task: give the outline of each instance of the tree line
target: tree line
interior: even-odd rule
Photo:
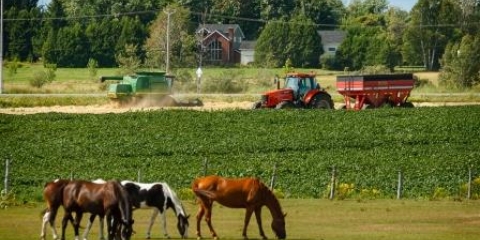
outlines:
[[[441,70],[441,81],[455,87],[471,87],[479,83],[480,75],[480,44],[480,2],[473,0],[418,0],[410,12],[390,6],[388,0],[352,0],[347,7],[339,0],[254,0],[250,1],[228,0],[147,0],[143,1],[127,0],[51,0],[47,6],[38,6],[38,0],[5,1],[4,14],[3,56],[9,61],[41,61],[45,64],[55,64],[59,67],[86,67],[93,59],[101,67],[111,67],[131,64],[164,69],[166,54],[167,34],[170,40],[170,66],[195,67],[204,52],[195,30],[203,23],[239,24],[247,39],[257,41],[255,51],[255,64],[264,67],[281,67],[288,64],[294,67],[319,67],[338,70],[361,70],[373,66],[381,66],[391,71],[397,66],[422,66],[429,70]],[[335,55],[324,54],[318,30],[340,30],[345,32],[346,36]]]

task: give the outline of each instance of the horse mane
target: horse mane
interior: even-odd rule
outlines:
[[[124,211],[130,208],[131,208],[129,196],[126,190],[122,186],[120,181],[116,180],[111,180],[113,181],[109,181],[114,189],[115,194],[118,200],[119,209],[122,217],[123,222],[124,221],[130,221],[132,217],[131,215],[131,211]]]
[[[187,216],[184,208],[181,201],[180,200],[176,194],[170,187],[167,183],[163,182],[161,183],[163,186],[163,190],[167,198],[169,198],[172,202],[174,206],[174,210],[176,214],[176,215],[180,215],[180,214],[186,217]]]
[[[269,208],[271,213],[274,218],[279,218],[284,219],[284,215],[282,211],[280,203],[278,199],[270,189],[262,182],[258,178],[254,178],[254,183],[257,188],[257,192],[261,194],[264,199],[266,207]]]

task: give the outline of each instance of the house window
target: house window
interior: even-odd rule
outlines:
[[[329,47],[328,50],[328,52],[336,52],[336,48],[334,47]]]
[[[214,40],[208,45],[207,50],[209,55],[209,59],[212,61],[221,61],[222,59],[222,45],[220,41],[216,40]]]

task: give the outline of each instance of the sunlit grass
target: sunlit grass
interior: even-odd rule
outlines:
[[[325,239],[340,240],[363,239],[367,240],[384,239],[413,240],[454,240],[458,239],[471,240],[477,239],[480,234],[478,211],[480,203],[476,201],[466,202],[415,200],[381,200],[359,201],[352,200],[338,201],[332,201],[321,199],[281,199],[283,211],[287,213],[286,220],[287,239]],[[44,203],[39,203],[34,207],[12,207],[1,211],[0,226],[0,240],[10,240],[39,239],[41,222],[40,212],[43,208]],[[233,209],[222,207],[215,203],[212,218],[212,223],[220,239],[242,239],[241,233],[244,215],[244,209]],[[150,210],[136,210],[134,214],[134,229],[136,233],[132,239],[144,239],[151,212]],[[190,199],[183,202],[190,219],[189,238],[196,239],[195,232],[197,205]],[[175,217],[172,211],[167,210],[167,228],[170,235],[174,240],[179,238]],[[270,227],[271,217],[267,208],[262,208],[263,226],[266,234],[271,240],[275,237]],[[250,239],[260,239],[254,216],[253,215],[247,232]],[[163,239],[163,231],[158,217],[152,231],[152,239]],[[204,239],[211,239],[208,228],[203,220],[201,226]],[[98,239],[98,222],[95,222],[89,239]],[[60,209],[57,219],[57,228],[60,234],[61,218],[64,212]],[[67,230],[67,239],[73,239],[73,230],[69,223]],[[47,227],[47,239],[52,239],[51,230]],[[90,214],[86,214],[81,226],[86,227],[85,220]]]

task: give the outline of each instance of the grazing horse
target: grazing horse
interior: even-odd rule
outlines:
[[[133,196],[133,204],[135,208],[153,208],[153,210],[147,232],[147,239],[150,239],[151,229],[156,217],[160,213],[163,219],[163,228],[164,234],[168,239],[169,237],[166,226],[166,216],[165,211],[169,208],[173,209],[177,218],[177,228],[182,238],[188,238],[188,228],[189,224],[188,220],[189,216],[186,212],[180,200],[174,191],[170,188],[168,184],[164,182],[148,183],[141,183],[130,181],[122,181],[121,183],[130,195]]]
[[[247,240],[247,229],[252,213],[255,213],[256,218],[262,239],[267,239],[263,230],[261,216],[261,210],[264,205],[269,209],[273,219],[271,226],[273,231],[279,239],[286,239],[285,220],[285,215],[282,210],[278,200],[272,192],[257,178],[248,178],[230,179],[217,176],[209,176],[193,180],[192,189],[199,201],[200,206],[196,217],[197,221],[197,238],[201,239],[200,223],[204,215],[213,238],[217,240],[217,235],[212,226],[211,222],[212,206],[214,201],[224,206],[232,208],[245,208],[246,210],[242,235]]]
[[[41,235],[41,239],[45,239],[46,235],[46,228],[48,222],[52,230],[53,238],[58,240],[58,236],[55,225],[55,219],[59,208],[63,203],[63,192],[64,188],[71,180],[60,179],[56,179],[56,180],[46,183],[44,187],[43,194],[44,199],[47,204],[47,208],[43,211],[44,215],[43,218]],[[73,223],[73,218],[68,219]]]
[[[75,235],[75,239],[78,239],[79,231],[79,226],[84,212],[88,212],[94,215],[99,215],[101,219],[107,216],[108,239],[113,239],[119,232],[122,240],[129,240],[131,236],[133,223],[132,214],[132,206],[129,199],[129,195],[118,181],[108,181],[104,184],[100,184],[80,180],[68,182],[64,187],[63,192],[63,203],[65,214],[62,223],[62,240],[65,240],[65,231],[68,220],[72,219],[72,212],[77,213],[73,224]]]

